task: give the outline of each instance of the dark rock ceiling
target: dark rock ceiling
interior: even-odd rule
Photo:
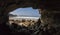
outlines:
[[[41,8],[42,9],[55,10],[60,10],[60,0],[0,0],[0,8],[3,7],[7,7],[14,4],[18,5],[20,8],[29,7],[33,7],[31,8],[37,9]]]

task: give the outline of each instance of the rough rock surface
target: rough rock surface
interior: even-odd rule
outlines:
[[[42,29],[46,30],[41,33],[45,33],[43,34],[41,35],[45,35],[44,34],[49,35],[47,33],[49,32],[49,34],[50,35],[52,34],[53,35],[53,34],[56,35],[60,35],[60,30],[59,32],[60,28],[59,30],[60,26],[60,23],[59,25],[60,21],[60,17],[59,19],[60,15],[60,0],[0,0],[0,26],[1,34],[4,35],[2,33],[6,32],[4,33],[7,34],[7,31],[4,30],[8,30],[8,29],[5,24],[7,21],[8,23],[8,13],[15,9],[20,7],[21,8],[27,7],[31,7],[35,9],[39,9],[39,11],[41,14],[41,21],[42,25],[41,23],[42,27],[43,25]],[[52,31],[46,31],[48,27],[48,29],[52,29],[54,28],[55,29],[56,27],[57,32],[56,33],[54,32],[55,33],[50,33],[51,32],[53,31],[51,30]],[[52,25],[53,28],[51,28]]]

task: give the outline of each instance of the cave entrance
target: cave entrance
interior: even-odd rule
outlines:
[[[40,22],[39,19],[40,19],[40,15],[38,9],[33,9],[32,7],[27,7],[27,8],[18,8],[10,12],[9,13],[8,15],[9,15],[9,23],[8,24],[10,26],[10,28],[13,28],[11,27],[12,25],[15,25],[15,28],[14,29],[17,27],[19,28],[18,26],[21,26],[21,27],[28,27],[30,29],[30,28],[33,29],[33,27],[31,27],[37,25],[36,27],[37,30],[37,27],[39,25],[39,23]],[[39,22],[38,22],[39,21]]]

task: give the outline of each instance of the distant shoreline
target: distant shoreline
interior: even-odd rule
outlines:
[[[41,16],[36,16],[24,15],[17,15],[9,14],[9,16],[16,17],[39,17]]]

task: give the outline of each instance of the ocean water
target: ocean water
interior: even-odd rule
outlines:
[[[17,20],[22,19],[39,19],[39,17],[9,17],[9,19],[19,19]]]

